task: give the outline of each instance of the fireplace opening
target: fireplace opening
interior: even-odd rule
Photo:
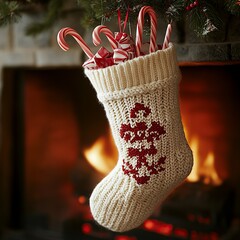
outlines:
[[[159,239],[189,239],[196,240],[207,239],[211,240],[222,239],[239,239],[240,205],[240,179],[239,175],[240,163],[240,125],[239,64],[181,65],[182,79],[180,86],[180,104],[185,133],[193,151],[195,163],[191,173],[184,183],[175,190],[143,225],[136,229],[127,233],[118,234],[104,229],[94,223],[89,210],[88,201],[89,196],[94,187],[116,164],[118,155],[103,108],[99,103],[94,90],[80,68],[4,68],[3,75],[2,117],[2,156],[4,168],[2,178],[4,188],[3,197],[3,223],[6,230],[19,231],[30,239],[112,239],[116,240]]]

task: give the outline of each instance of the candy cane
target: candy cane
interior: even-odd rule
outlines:
[[[149,14],[151,22],[150,44],[149,51],[151,53],[155,51],[157,46],[156,42],[157,32],[157,21],[156,14],[152,7],[148,6],[143,6],[140,11],[138,17],[137,27],[136,34],[136,53],[137,57],[140,56],[140,51],[142,44],[143,25],[144,23],[144,16],[147,12]]]
[[[162,49],[166,49],[168,47],[170,40],[172,29],[172,28],[171,24],[168,24],[164,40]]]
[[[94,55],[91,51],[87,44],[86,43],[78,33],[73,29],[67,27],[62,29],[58,32],[57,39],[57,41],[60,47],[65,51],[69,50],[69,47],[65,40],[65,37],[68,35],[72,36],[77,42],[85,53],[89,58],[92,58]]]
[[[114,49],[118,48],[118,44],[114,37],[114,36],[110,29],[103,25],[100,25],[98,26],[94,29],[92,34],[93,42],[95,46],[99,45],[101,43],[100,34],[100,33],[104,33],[109,41],[112,48],[113,49]]]

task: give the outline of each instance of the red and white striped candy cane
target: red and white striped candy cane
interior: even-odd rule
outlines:
[[[66,27],[66,28],[61,29],[58,33],[57,37],[57,41],[60,47],[65,51],[69,50],[69,47],[65,40],[65,37],[68,35],[72,36],[77,42],[85,53],[89,58],[92,58],[94,55],[91,51],[87,44],[86,43],[83,39],[74,29]]]
[[[149,52],[151,53],[155,51],[157,47],[156,41],[157,35],[157,19],[156,14],[152,7],[148,6],[143,6],[140,11],[138,17],[137,27],[136,34],[136,55],[137,57],[140,56],[140,52],[142,44],[142,38],[144,21],[144,17],[146,13],[148,13],[150,17],[151,23],[150,43]]]
[[[167,28],[164,40],[162,49],[166,49],[168,47],[170,40],[172,29],[172,27],[170,23],[169,23],[167,27]]]
[[[118,47],[118,43],[115,39],[113,34],[110,29],[103,25],[100,25],[98,26],[94,29],[92,34],[93,42],[95,46],[99,45],[101,42],[100,33],[104,33],[109,41],[112,48],[113,49],[119,48]]]

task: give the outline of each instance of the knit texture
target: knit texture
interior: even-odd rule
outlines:
[[[113,231],[121,232],[130,230],[139,226],[149,217],[160,203],[187,177],[191,170],[193,162],[192,153],[185,137],[181,120],[178,97],[178,87],[181,76],[176,57],[174,46],[170,44],[168,48],[148,55],[136,58],[118,65],[96,70],[84,70],[86,74],[96,91],[98,98],[103,105],[107,115],[119,154],[119,160],[115,167],[95,188],[90,198],[90,206],[93,217],[99,224]]]

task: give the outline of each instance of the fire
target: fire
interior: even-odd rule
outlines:
[[[212,151],[209,152],[204,160],[200,159],[199,152],[199,140],[197,137],[193,137],[191,141],[189,141],[190,146],[193,152],[194,161],[194,165],[193,166],[192,171],[188,177],[188,181],[193,182],[201,181],[206,184],[219,185],[223,182],[222,181],[217,172],[214,166],[215,159],[214,154]]]
[[[92,166],[100,173],[105,175],[109,173],[113,169],[117,162],[118,156],[118,152],[111,134],[110,129],[107,134],[98,138],[92,146],[84,150],[84,155],[87,160],[90,164]],[[196,182],[200,181],[206,184],[219,185],[222,183],[222,179],[219,176],[214,166],[215,158],[213,151],[209,151],[205,159],[201,159],[199,152],[199,138],[195,137],[190,138],[189,143],[191,148],[193,152],[194,164],[191,172],[187,179],[188,181],[192,182]],[[188,139],[188,134],[186,134]]]
[[[191,148],[193,153],[194,162],[192,170],[190,174],[187,179],[191,182],[197,182],[199,179],[198,168],[199,170],[199,162],[200,164],[198,153],[199,143],[197,139],[198,138],[193,138],[191,142],[189,142]]]
[[[92,166],[99,172],[105,175],[109,173],[114,167],[116,164],[118,156],[118,153],[111,134],[110,129],[107,134],[97,139],[92,146],[84,150],[84,155],[87,160],[90,164]]]

